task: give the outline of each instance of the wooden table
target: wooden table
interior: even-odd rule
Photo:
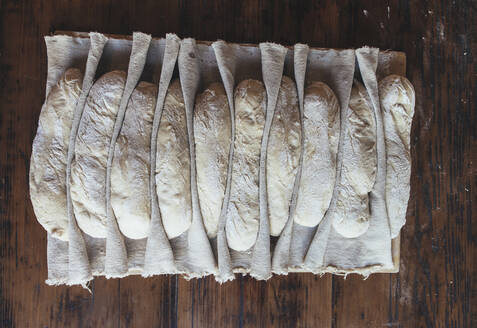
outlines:
[[[174,327],[273,326],[294,327],[477,327],[477,250],[477,222],[472,222],[477,216],[476,140],[477,62],[477,1],[364,1],[359,4],[354,1],[265,1],[181,1],[177,3],[162,1],[79,1],[0,1],[0,263],[0,327],[144,327],[155,326]],[[340,277],[297,274],[274,278],[265,283],[245,277],[220,286],[211,278],[189,281],[173,276],[148,278],[130,277],[119,280],[94,279],[91,294],[80,287],[50,287],[46,285],[46,234],[35,219],[29,198],[28,175],[31,146],[44,97],[47,61],[43,36],[56,30],[99,31],[106,33],[129,34],[137,30],[160,36],[173,31],[182,37],[192,36],[200,40],[224,39],[228,41],[257,43],[266,40],[289,44],[304,42],[313,46],[347,48],[368,45],[407,52],[408,76],[416,90],[417,100],[412,132],[412,185],[406,225],[402,232],[400,274],[375,274],[365,281],[357,276]]]

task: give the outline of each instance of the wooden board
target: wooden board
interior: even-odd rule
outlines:
[[[477,327],[477,254],[476,193],[476,156],[477,34],[476,25],[477,5],[475,1],[372,1],[332,0],[316,1],[181,1],[176,3],[162,0],[136,2],[123,0],[113,2],[104,0],[40,1],[4,1],[0,2],[0,321],[0,327],[205,327],[209,326],[228,327]],[[46,235],[35,219],[29,198],[28,172],[31,147],[44,97],[46,73],[46,55],[43,36],[57,30],[93,30],[116,34],[130,34],[137,30],[159,36],[172,31],[183,37],[192,36],[199,40],[223,39],[231,42],[254,43],[266,40],[287,44],[302,42],[318,47],[345,48],[367,45],[402,51],[407,55],[408,77],[416,89],[417,101],[411,141],[413,159],[408,221],[401,234],[401,264],[399,273],[373,275],[365,281],[354,275],[345,279],[327,274],[321,278],[310,274],[294,274],[275,278],[265,283],[241,277],[220,287],[212,278],[190,281],[171,276],[149,278],[131,277],[120,280],[95,279],[91,293],[79,287],[50,287],[44,284],[46,277]]]

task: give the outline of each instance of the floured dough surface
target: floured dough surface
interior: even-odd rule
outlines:
[[[347,115],[347,130],[344,135],[343,150],[343,159],[341,175],[341,182],[338,187],[338,191],[335,215],[333,222],[333,227],[338,233],[347,238],[355,238],[365,233],[369,226],[370,213],[369,208],[369,193],[375,184],[377,162],[376,143],[376,124],[373,110],[367,98],[367,92],[363,85],[355,81],[352,88]]]
[[[149,231],[150,213],[149,171],[152,124],[156,101],[157,85],[141,81],[132,93],[127,106],[122,127],[115,145],[114,156],[111,168],[111,204],[121,232],[128,238],[139,239],[147,237]]]
[[[230,111],[225,90],[221,83],[213,83],[201,94],[197,98],[194,111],[194,133],[196,150],[197,183],[200,206],[205,228],[209,238],[213,238],[217,235],[219,219],[225,192],[227,176],[229,152],[231,141],[231,122]]]
[[[192,221],[190,167],[190,159],[186,120],[186,114],[183,96],[179,80],[175,80],[170,85],[166,95],[158,132],[156,168],[155,176],[156,180],[156,189],[163,225],[169,239],[179,236],[188,229]]]
[[[231,193],[227,211],[226,236],[229,247],[237,251],[246,251],[254,245],[257,235],[259,223],[259,166],[261,142],[265,121],[266,99],[266,92],[262,82],[254,80],[245,80],[238,84],[234,92],[235,110],[235,120],[234,153],[231,186]]]
[[[121,71],[112,71],[99,78],[92,87],[88,96],[81,120],[76,138],[75,153],[71,168],[71,195],[74,212],[78,225],[84,232],[93,237],[100,238],[106,238],[106,195],[105,191],[106,181],[106,169],[109,147],[114,126],[126,80],[126,73]]]
[[[289,214],[289,209],[301,148],[300,134],[301,136],[300,115],[296,87],[294,81],[285,76],[282,79],[275,111],[271,127],[267,155],[267,188],[269,212],[270,232],[271,236],[279,236],[287,221]]]
[[[386,204],[390,222],[391,238],[396,237],[406,220],[406,213],[410,190],[411,161],[410,144],[410,139],[412,120],[414,114],[415,98],[415,93],[412,85],[406,78],[395,75],[390,75],[379,82],[379,92],[384,126],[387,163],[386,178]]]
[[[312,82],[304,91],[304,148],[302,174],[298,190],[297,203],[294,218],[294,222],[303,226],[313,227],[320,223],[329,207],[332,196],[336,178],[336,168],[337,154],[340,130],[340,110],[338,100],[334,93],[324,82]]]
[[[77,69],[68,69],[61,77],[56,85],[52,87],[40,115],[38,129],[33,143],[30,167],[30,196],[37,219],[48,232],[57,238],[68,241],[68,220],[66,200],[66,166],[69,141],[75,107],[81,92],[82,84],[82,73]]]

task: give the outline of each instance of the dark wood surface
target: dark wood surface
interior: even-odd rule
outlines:
[[[336,1],[178,1],[95,1],[85,0],[63,1],[18,1],[0,0],[0,275],[0,327],[255,327],[276,326],[291,327],[477,327],[477,251],[476,104],[477,98],[477,1],[471,1]],[[341,277],[294,274],[284,277],[276,277],[265,283],[242,277],[221,286],[211,278],[189,281],[173,276],[148,278],[130,277],[119,280],[94,279],[91,294],[79,287],[49,287],[44,282],[47,276],[46,253],[46,234],[35,219],[28,194],[28,174],[31,146],[44,97],[47,62],[43,36],[56,30],[99,31],[104,33],[129,34],[137,30],[160,36],[173,31],[182,37],[191,36],[201,40],[222,40],[254,43],[267,40],[288,44],[303,42],[313,46],[346,48],[369,45],[406,52],[408,60],[407,76],[416,88],[416,109],[412,132],[412,185],[406,225],[402,232],[400,274],[376,274],[364,281],[358,276]]]

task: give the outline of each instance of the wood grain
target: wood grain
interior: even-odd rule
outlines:
[[[477,2],[473,0],[447,1],[371,1],[251,1],[133,1],[81,0],[64,1],[2,0],[0,4],[0,312],[0,327],[255,327],[276,326],[285,327],[477,327],[477,250],[476,165],[477,39]],[[288,44],[304,42],[312,46],[342,48],[368,45],[407,52],[408,77],[416,89],[417,101],[412,131],[412,162],[411,194],[406,223],[401,236],[401,264],[399,274],[377,274],[364,281],[359,277],[318,277],[308,274],[292,274],[263,283],[244,276],[221,286],[210,278],[189,281],[173,276],[148,278],[130,277],[120,280],[95,279],[91,286],[91,293],[79,287],[50,287],[44,284],[47,275],[46,260],[46,235],[35,219],[29,198],[28,185],[29,158],[45,90],[46,56],[43,36],[56,30],[99,31],[106,33],[125,34],[141,31],[157,36],[172,32],[202,40],[224,39],[228,41],[254,43],[267,40]]]

